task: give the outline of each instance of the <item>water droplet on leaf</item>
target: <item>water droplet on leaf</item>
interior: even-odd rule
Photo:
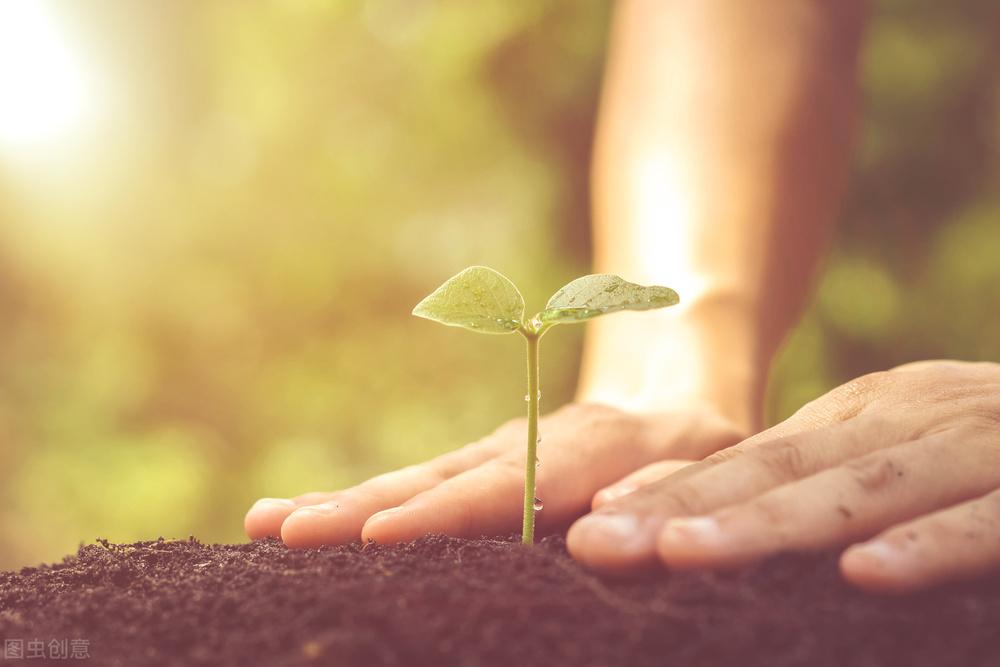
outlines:
[[[536,497],[534,499],[533,507],[535,511],[541,511],[543,508],[543,502],[540,498]]]

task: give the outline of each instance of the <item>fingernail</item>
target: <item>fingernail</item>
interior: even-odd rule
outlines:
[[[295,503],[292,500],[284,498],[261,498],[255,502],[255,506],[259,506],[281,508],[290,508],[295,507]]]
[[[588,539],[593,538],[618,542],[626,542],[633,539],[638,532],[639,522],[635,516],[628,514],[598,514],[585,516],[577,522],[578,530],[586,535]]]
[[[401,506],[397,506],[380,511],[370,516],[366,523],[379,520],[383,518],[390,517],[394,515],[398,514],[403,511],[404,508]]]
[[[671,541],[683,543],[692,543],[707,546],[719,545],[723,543],[725,536],[716,520],[710,517],[684,517],[671,519],[667,523],[664,530],[664,538]]]
[[[662,523],[658,517],[615,511],[598,511],[578,520],[570,529],[567,535],[567,547],[575,558],[593,567],[612,570],[635,569],[654,565],[656,561],[656,535]]]
[[[856,546],[851,548],[845,557],[855,560],[859,559],[864,561],[868,561],[868,564],[876,566],[882,569],[890,569],[902,562],[903,556],[899,549],[882,540],[875,541]]]
[[[310,505],[301,507],[295,510],[289,517],[322,516],[329,516],[338,510],[340,506],[329,503],[321,503],[323,504]]]

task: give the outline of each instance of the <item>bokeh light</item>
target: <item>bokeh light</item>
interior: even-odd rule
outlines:
[[[21,154],[29,150],[36,153],[44,148],[52,149],[76,132],[82,132],[99,111],[99,93],[94,72],[88,68],[86,57],[59,23],[55,14],[55,3],[38,1],[2,0],[0,4],[0,128],[0,152],[7,154]]]

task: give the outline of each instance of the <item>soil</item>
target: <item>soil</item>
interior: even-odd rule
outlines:
[[[626,580],[599,578],[568,558],[562,538],[549,536],[533,548],[523,548],[514,538],[469,540],[432,536],[394,547],[362,544],[295,551],[272,539],[249,544],[205,546],[194,540],[88,545],[59,564],[0,574],[0,638],[32,639],[85,638],[90,665],[399,665],[526,666],[601,665],[755,666],[950,665],[965,667],[1000,664],[1000,576],[903,597],[871,597],[847,587],[838,577],[835,554],[780,556],[751,568],[727,573],[653,573]],[[45,660],[10,660],[6,664],[45,664]],[[67,664],[67,660],[49,656],[50,664]]]

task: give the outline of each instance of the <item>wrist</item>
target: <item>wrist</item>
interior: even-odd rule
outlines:
[[[757,305],[745,295],[718,290],[705,292],[674,308],[642,315],[642,321],[623,315],[595,320],[588,325],[577,400],[602,403],[630,411],[643,412],[709,407],[747,433],[760,429],[764,388],[772,350],[762,343]]]

